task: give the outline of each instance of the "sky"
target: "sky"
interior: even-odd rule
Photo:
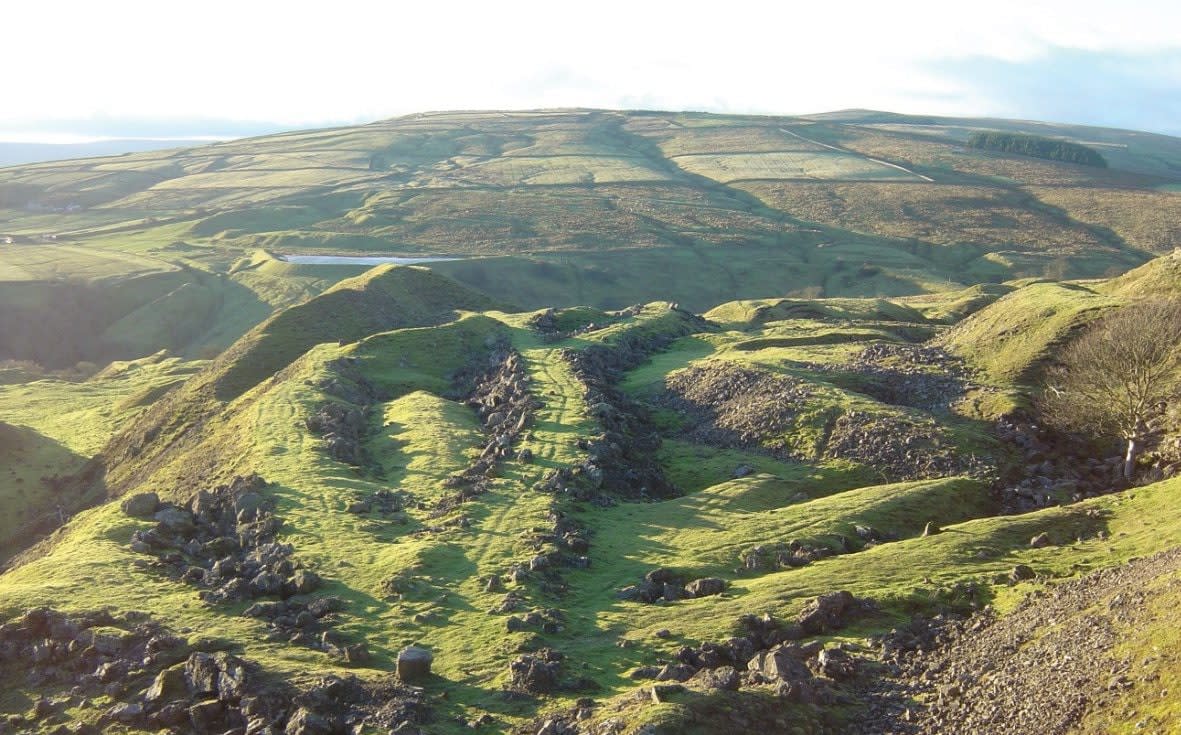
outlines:
[[[989,0],[983,3],[829,0],[825,2],[652,0],[424,2],[369,1],[161,0],[48,1],[1,4],[3,83],[0,87],[0,140],[75,142],[102,137],[225,138],[277,130],[357,123],[428,110],[560,107],[634,108],[782,114],[865,108],[920,114],[1006,117],[1126,127],[1181,135],[1181,3],[1127,0],[1122,2]]]

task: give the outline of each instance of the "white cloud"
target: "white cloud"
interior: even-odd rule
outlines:
[[[293,125],[370,119],[428,109],[564,106],[651,107],[794,113],[858,106],[936,113],[986,114],[1005,104],[991,96],[973,100],[973,80],[941,73],[940,64],[967,59],[990,59],[1012,64],[1035,64],[1058,49],[1117,54],[1154,54],[1181,48],[1181,8],[1165,2],[1024,2],[996,0],[981,4],[937,2],[877,2],[777,3],[742,0],[709,4],[605,0],[593,3],[503,2],[394,3],[335,0],[331,3],[208,0],[183,2],[89,1],[6,3],[0,13],[7,66],[0,123],[24,125],[59,118],[213,118],[272,121]],[[1181,71],[1173,67],[1168,82],[1181,85]]]

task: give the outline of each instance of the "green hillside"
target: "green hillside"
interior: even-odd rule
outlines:
[[[0,670],[0,733],[177,732],[619,735],[732,732],[827,733],[940,731],[959,708],[985,704],[1018,658],[1032,687],[1088,663],[1074,687],[1097,703],[1069,715],[1077,732],[1169,732],[1179,713],[1169,692],[1181,685],[1174,607],[1181,566],[1177,426],[1166,425],[1125,482],[1119,447],[1046,428],[1036,410],[1042,372],[1091,321],[1147,298],[1174,298],[1181,282],[1171,177],[1181,151],[1171,138],[1007,121],[919,118],[861,111],[798,118],[563,110],[423,114],[351,128],[299,132],[188,149],[0,169],[0,300]],[[1101,149],[1107,169],[965,147],[976,131],[1034,134]],[[956,653],[1022,623],[1032,631],[984,677]],[[452,256],[420,265],[303,264],[284,258],[296,255]],[[1075,648],[1067,630],[1110,632],[1100,648]],[[1061,657],[1021,657],[1035,647],[1062,637]],[[430,651],[429,674],[416,667],[406,648]]]

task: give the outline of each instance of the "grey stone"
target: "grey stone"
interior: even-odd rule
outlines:
[[[285,735],[330,735],[333,731],[332,724],[325,718],[305,708],[300,708],[290,717],[284,731]]]
[[[319,576],[314,572],[308,570],[300,569],[295,571],[290,582],[290,588],[293,594],[307,594],[314,591],[320,586],[321,580]]]
[[[150,518],[159,510],[160,502],[158,495],[152,492],[134,494],[128,497],[121,503],[121,509],[128,515],[139,518]]]
[[[170,530],[179,533],[187,533],[194,529],[194,520],[192,514],[185,509],[174,506],[166,506],[154,514],[154,519]]]
[[[215,655],[205,652],[193,652],[184,665],[184,678],[190,692],[197,696],[216,695],[219,672]]]
[[[714,578],[710,577],[693,580],[686,585],[685,590],[689,597],[696,598],[715,595],[722,593],[726,587],[726,582],[719,578]]]
[[[155,678],[145,694],[145,701],[150,704],[157,705],[181,695],[184,691],[186,682],[184,667],[180,665],[160,671]]]
[[[424,678],[430,674],[433,661],[433,654],[427,649],[416,646],[408,646],[400,651],[397,658],[397,674],[404,681],[412,681]]]

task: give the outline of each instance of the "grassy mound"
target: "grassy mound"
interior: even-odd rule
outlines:
[[[1119,305],[1116,300],[1083,286],[1047,282],[1026,285],[1000,298],[951,329],[942,340],[947,349],[963,356],[996,379],[1020,381],[1033,378],[1045,360],[1052,357],[1054,348],[1064,342],[1074,330],[1100,314],[1103,310]]]

